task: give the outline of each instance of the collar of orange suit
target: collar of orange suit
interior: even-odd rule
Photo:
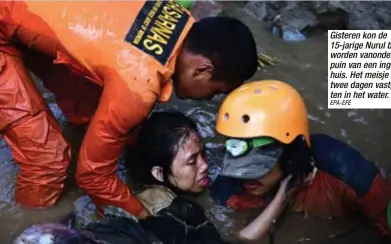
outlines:
[[[166,102],[171,98],[173,91],[173,86],[172,81],[168,81],[164,84],[163,85],[159,98],[159,101],[162,102]]]
[[[166,102],[171,98],[173,91],[173,83],[172,78],[171,78],[175,71],[176,61],[177,63],[177,58],[179,55],[182,49],[183,44],[188,32],[195,22],[194,18],[190,18],[186,27],[184,31],[187,34],[181,36],[177,43],[178,46],[172,54],[166,68],[168,72],[163,76],[168,78],[161,81],[161,90],[159,98],[160,103],[161,102]]]

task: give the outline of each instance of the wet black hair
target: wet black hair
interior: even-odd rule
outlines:
[[[258,58],[255,40],[253,34],[247,26],[239,20],[231,17],[220,16],[218,17],[210,17],[202,19],[194,24],[190,30],[184,42],[184,48],[192,53],[201,55],[211,60],[215,68],[213,74],[213,80],[223,81],[229,84],[239,85],[253,76],[257,69],[258,63]]]
[[[310,149],[307,144],[304,136],[299,135],[289,144],[285,144],[284,147],[283,152],[279,160],[280,165],[283,172],[283,176],[284,178],[291,174],[293,177],[289,184],[292,185],[302,182],[314,168],[312,154]]]
[[[161,184],[171,186],[168,181],[168,176],[172,173],[171,169],[174,158],[181,146],[189,137],[193,133],[198,133],[197,126],[195,122],[185,115],[177,111],[166,111],[162,112],[154,112],[147,121],[142,124],[134,147],[126,154],[126,160],[128,163],[131,179],[135,182],[141,184]],[[158,181],[151,175],[151,169],[155,166],[162,166],[164,178],[164,184]]]

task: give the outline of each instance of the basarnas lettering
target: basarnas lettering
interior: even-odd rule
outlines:
[[[172,1],[147,1],[141,9],[125,39],[125,40],[144,52],[148,54],[164,65],[165,65],[173,50],[190,16],[189,15],[182,6]]]

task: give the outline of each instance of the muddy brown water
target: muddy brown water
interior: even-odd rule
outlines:
[[[227,14],[238,17],[244,21],[253,31],[257,39],[259,51],[274,57],[279,63],[274,67],[269,67],[259,71],[252,80],[267,79],[277,79],[289,82],[301,92],[307,104],[312,132],[320,132],[327,133],[343,140],[359,150],[381,168],[386,171],[391,169],[390,142],[391,132],[388,128],[391,122],[391,113],[387,110],[327,110],[327,36],[319,36],[305,42],[297,43],[287,43],[272,35],[265,25],[231,4],[226,4],[229,10]],[[67,188],[57,205],[49,209],[34,210],[21,208],[13,203],[13,196],[16,176],[18,169],[6,144],[0,139],[0,239],[2,244],[10,243],[25,228],[32,224],[59,220],[75,209],[78,213],[78,220],[82,224],[96,218],[94,204],[75,185],[73,176],[75,161],[70,169],[70,176],[67,181]],[[356,243],[354,244],[389,243],[381,238],[369,225],[360,219],[304,219],[298,214],[289,214],[275,234],[275,244],[303,243],[308,244],[324,244],[328,243],[343,244]],[[174,98],[167,104],[157,106],[157,109],[173,108],[182,111],[197,121],[207,144],[210,166],[210,174],[212,178],[218,170],[220,160],[222,140],[215,133],[213,128],[217,110],[223,96],[219,96],[209,102],[180,101]],[[261,210],[256,210],[245,213],[235,213],[228,209],[214,205],[207,192],[195,199],[203,205],[208,216],[226,238],[233,240],[236,232],[253,218]],[[83,134],[80,130],[69,125],[54,102],[53,96],[41,87],[42,93],[48,101],[56,117],[63,126],[65,134],[73,146],[73,158],[75,159]],[[267,240],[256,243],[269,243]]]

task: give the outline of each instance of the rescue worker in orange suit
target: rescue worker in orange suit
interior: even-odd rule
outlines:
[[[307,216],[324,217],[338,217],[345,216],[352,211],[360,211],[382,231],[386,236],[391,234],[387,221],[387,209],[391,199],[391,187],[374,164],[363,157],[360,153],[343,142],[325,134],[310,134],[306,107],[300,94],[292,87],[286,83],[272,80],[246,83],[228,95],[221,105],[216,124],[217,132],[227,137],[226,150],[222,171],[211,187],[212,195],[222,203],[239,210],[248,209],[255,206],[267,206],[261,215],[240,232],[241,237],[248,239],[258,239],[268,233],[274,221],[289,202],[294,211],[303,213]]]
[[[116,174],[117,160],[125,144],[130,143],[138,126],[147,118],[155,103],[168,101],[174,88],[177,97],[198,100],[211,98],[216,94],[229,92],[251,77],[256,71],[258,62],[255,41],[251,32],[240,20],[227,17],[212,17],[196,22],[186,9],[172,1],[83,2],[75,1],[1,1],[0,6],[1,35],[0,58],[0,132],[11,148],[14,157],[20,167],[15,193],[16,203],[28,207],[47,207],[55,204],[63,190],[70,158],[70,146],[61,133],[61,129],[36,88],[28,70],[32,71],[56,97],[59,106],[72,124],[89,125],[79,154],[76,176],[77,183],[92,199],[100,211],[109,204],[119,207],[138,217],[143,216],[145,211],[142,206]]]

